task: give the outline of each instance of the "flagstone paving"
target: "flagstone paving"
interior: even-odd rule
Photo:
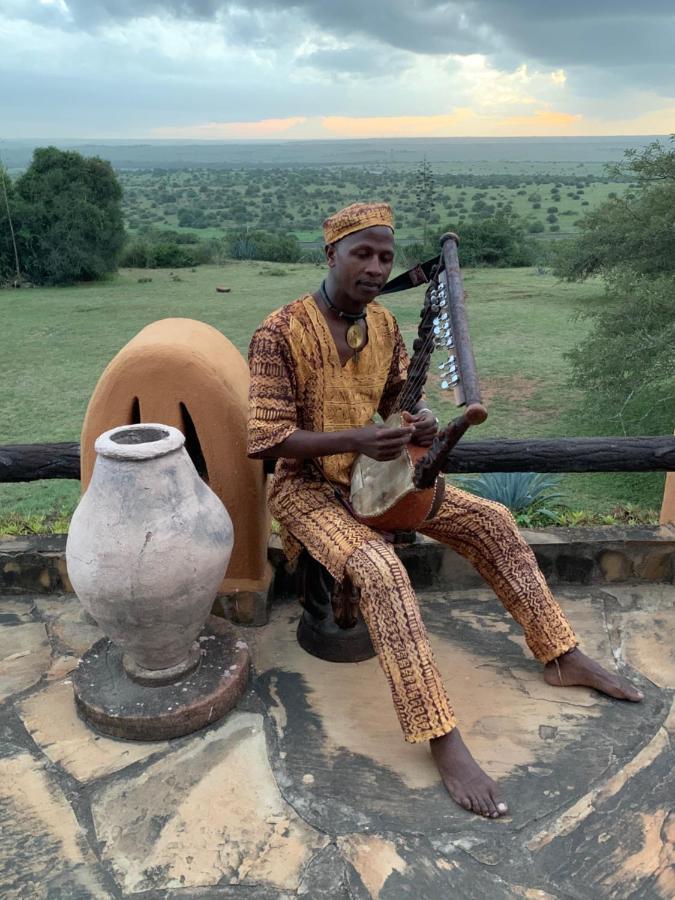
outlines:
[[[590,654],[634,678],[647,694],[643,705],[620,704],[583,688],[556,689],[545,684],[515,625],[488,590],[420,594],[423,614],[467,743],[490,774],[501,781],[512,812],[506,820],[484,821],[454,806],[440,785],[426,746],[404,744],[377,661],[332,665],[305,654],[294,639],[300,607],[291,602],[277,603],[267,627],[241,630],[255,661],[249,689],[238,708],[210,728],[178,740],[149,743],[117,741],[95,733],[76,716],[69,675],[82,652],[101,636],[73,595],[0,596],[0,895],[3,899],[138,898],[157,900],[209,898],[343,900],[562,898],[671,898],[675,896],[675,829],[672,738],[675,727],[675,586],[616,583],[600,587],[567,587],[557,593]]]

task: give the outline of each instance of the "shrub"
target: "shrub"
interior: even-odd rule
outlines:
[[[142,237],[131,238],[125,246],[119,264],[125,267],[152,268],[184,268],[212,262],[220,262],[219,256],[220,243],[216,241],[180,243],[175,240],[164,238],[162,232],[154,232]],[[171,235],[172,231],[165,234]]]
[[[522,472],[495,473],[491,472],[469,477],[461,477],[457,479],[461,486],[480,496],[503,504],[512,511],[517,512],[529,507],[534,503],[551,502],[563,496],[557,491],[560,481],[559,477],[544,473]]]
[[[560,502],[563,495],[558,491],[560,478],[549,474],[526,472],[512,472],[510,473],[486,473],[476,476],[456,478],[459,486],[481,497],[501,503],[516,515],[526,513],[553,520],[557,515],[554,509],[560,509],[564,504]]]
[[[235,259],[265,260],[275,262],[300,262],[302,255],[302,250],[297,237],[293,234],[247,230],[231,230],[226,237],[226,243],[230,256]]]

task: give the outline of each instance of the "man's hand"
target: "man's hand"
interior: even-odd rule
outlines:
[[[424,410],[413,415],[413,414],[403,411],[402,416],[403,420],[414,427],[414,431],[412,442],[417,445],[427,447],[431,445],[438,430],[438,419],[428,410]]]
[[[416,426],[412,423],[399,428],[390,428],[380,424],[372,424],[354,430],[354,450],[378,461],[392,460],[399,456],[402,451],[411,440],[415,432]]]

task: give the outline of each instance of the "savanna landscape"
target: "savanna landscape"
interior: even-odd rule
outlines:
[[[1,444],[76,440],[89,396],[106,363],[147,323],[170,315],[197,318],[219,328],[245,354],[252,331],[269,311],[318,286],[322,276],[321,220],[338,208],[365,196],[389,201],[397,220],[398,270],[432,254],[442,231],[458,230],[472,335],[489,418],[474,438],[639,433],[661,433],[663,418],[600,418],[589,409],[588,384],[571,356],[616,303],[603,278],[607,267],[572,274],[563,247],[584,248],[590,215],[607,208],[614,215],[641,201],[645,189],[640,168],[622,166],[617,141],[604,143],[607,160],[598,159],[598,141],[546,144],[470,142],[340,142],[315,150],[295,148],[295,157],[282,165],[269,158],[269,148],[250,147],[246,166],[226,144],[221,159],[200,159],[201,150],[158,146],[155,160],[133,148],[92,148],[122,160],[114,172],[125,233],[118,271],[75,284],[35,284],[27,276],[21,289],[0,291],[4,349],[0,366],[3,383]],[[564,475],[554,489],[559,496],[551,522],[655,521],[663,484],[663,474],[594,475]],[[5,531],[65,529],[78,497],[79,484],[65,480],[0,486],[0,500]],[[424,293],[419,289],[385,299],[411,345]],[[454,408],[432,370],[427,386],[430,403],[446,421]],[[15,146],[6,183],[18,182],[31,157]],[[546,520],[523,513],[523,523],[546,524]]]

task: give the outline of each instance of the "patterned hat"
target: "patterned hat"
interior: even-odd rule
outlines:
[[[374,226],[386,226],[394,230],[392,208],[386,203],[355,203],[337,212],[325,220],[323,224],[323,231],[326,244],[332,244],[352,233]]]

